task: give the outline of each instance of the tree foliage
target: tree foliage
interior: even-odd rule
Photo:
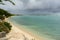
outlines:
[[[6,22],[0,22],[0,32],[5,31],[6,33],[10,33],[8,32],[10,31],[12,26],[11,27],[10,23]]]
[[[5,31],[3,32],[9,33],[9,30],[10,32],[12,25],[11,27],[10,23],[3,21],[4,19],[9,17],[14,15],[2,9],[0,9],[0,32]],[[0,4],[4,4],[3,1],[8,1],[14,5],[15,5],[14,2],[13,2],[10,0],[0,0]],[[2,22],[1,23],[1,21],[2,21]]]
[[[0,15],[0,19],[3,20],[5,19],[5,17]]]
[[[0,9],[0,32],[5,31],[3,32],[9,33],[9,30],[10,32],[12,25],[11,27],[10,23],[3,21],[3,19],[4,21],[6,17],[7,18],[11,16],[12,16],[14,15],[2,9]]]
[[[5,16],[7,18],[13,15],[13,14],[10,13],[2,9],[0,9],[0,14],[1,16]]]
[[[6,22],[4,22],[4,24],[10,31],[11,29],[12,25],[11,27],[10,23]]]
[[[4,0],[4,1],[8,1],[14,5],[15,5],[14,1],[13,3],[12,0]],[[3,0],[0,0],[0,4],[3,4],[4,5]]]
[[[0,31],[2,32],[3,31],[7,33],[9,32],[9,28],[3,23],[5,22],[0,22]]]

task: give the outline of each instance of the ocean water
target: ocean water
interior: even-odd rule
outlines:
[[[22,28],[25,27],[23,28],[28,28],[25,30],[28,30],[33,33],[38,35],[41,36],[43,35],[44,37],[51,38],[55,40],[60,40],[60,16],[55,16],[51,15],[45,16],[41,15],[43,16],[15,16],[10,18],[9,20],[13,21],[11,22],[16,22],[17,24],[24,25]]]

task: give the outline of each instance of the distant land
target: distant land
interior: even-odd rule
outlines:
[[[20,16],[30,15],[33,16],[39,16],[44,15],[42,16],[50,15],[54,15],[52,14],[15,14],[13,15]]]

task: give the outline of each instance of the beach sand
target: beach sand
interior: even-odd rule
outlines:
[[[13,25],[12,29],[9,34],[6,35],[6,38],[8,38],[8,40],[39,40],[37,37],[37,39],[32,35],[31,34],[26,32],[27,31],[19,30],[21,29]]]
[[[46,38],[42,37],[38,37],[30,33],[25,30],[22,29],[18,27],[14,24],[12,22],[8,22],[12,25],[12,28],[10,32],[10,33],[7,34],[6,37],[8,40],[48,40]]]

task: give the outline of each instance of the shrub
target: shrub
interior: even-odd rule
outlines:
[[[5,19],[5,17],[0,15],[0,19],[3,20]]]
[[[11,27],[10,23],[6,22],[4,22],[4,24],[10,31],[11,29],[12,25]]]
[[[0,22],[0,32],[5,31],[3,32],[9,33],[11,29],[12,25],[11,27],[10,23],[6,22]]]

